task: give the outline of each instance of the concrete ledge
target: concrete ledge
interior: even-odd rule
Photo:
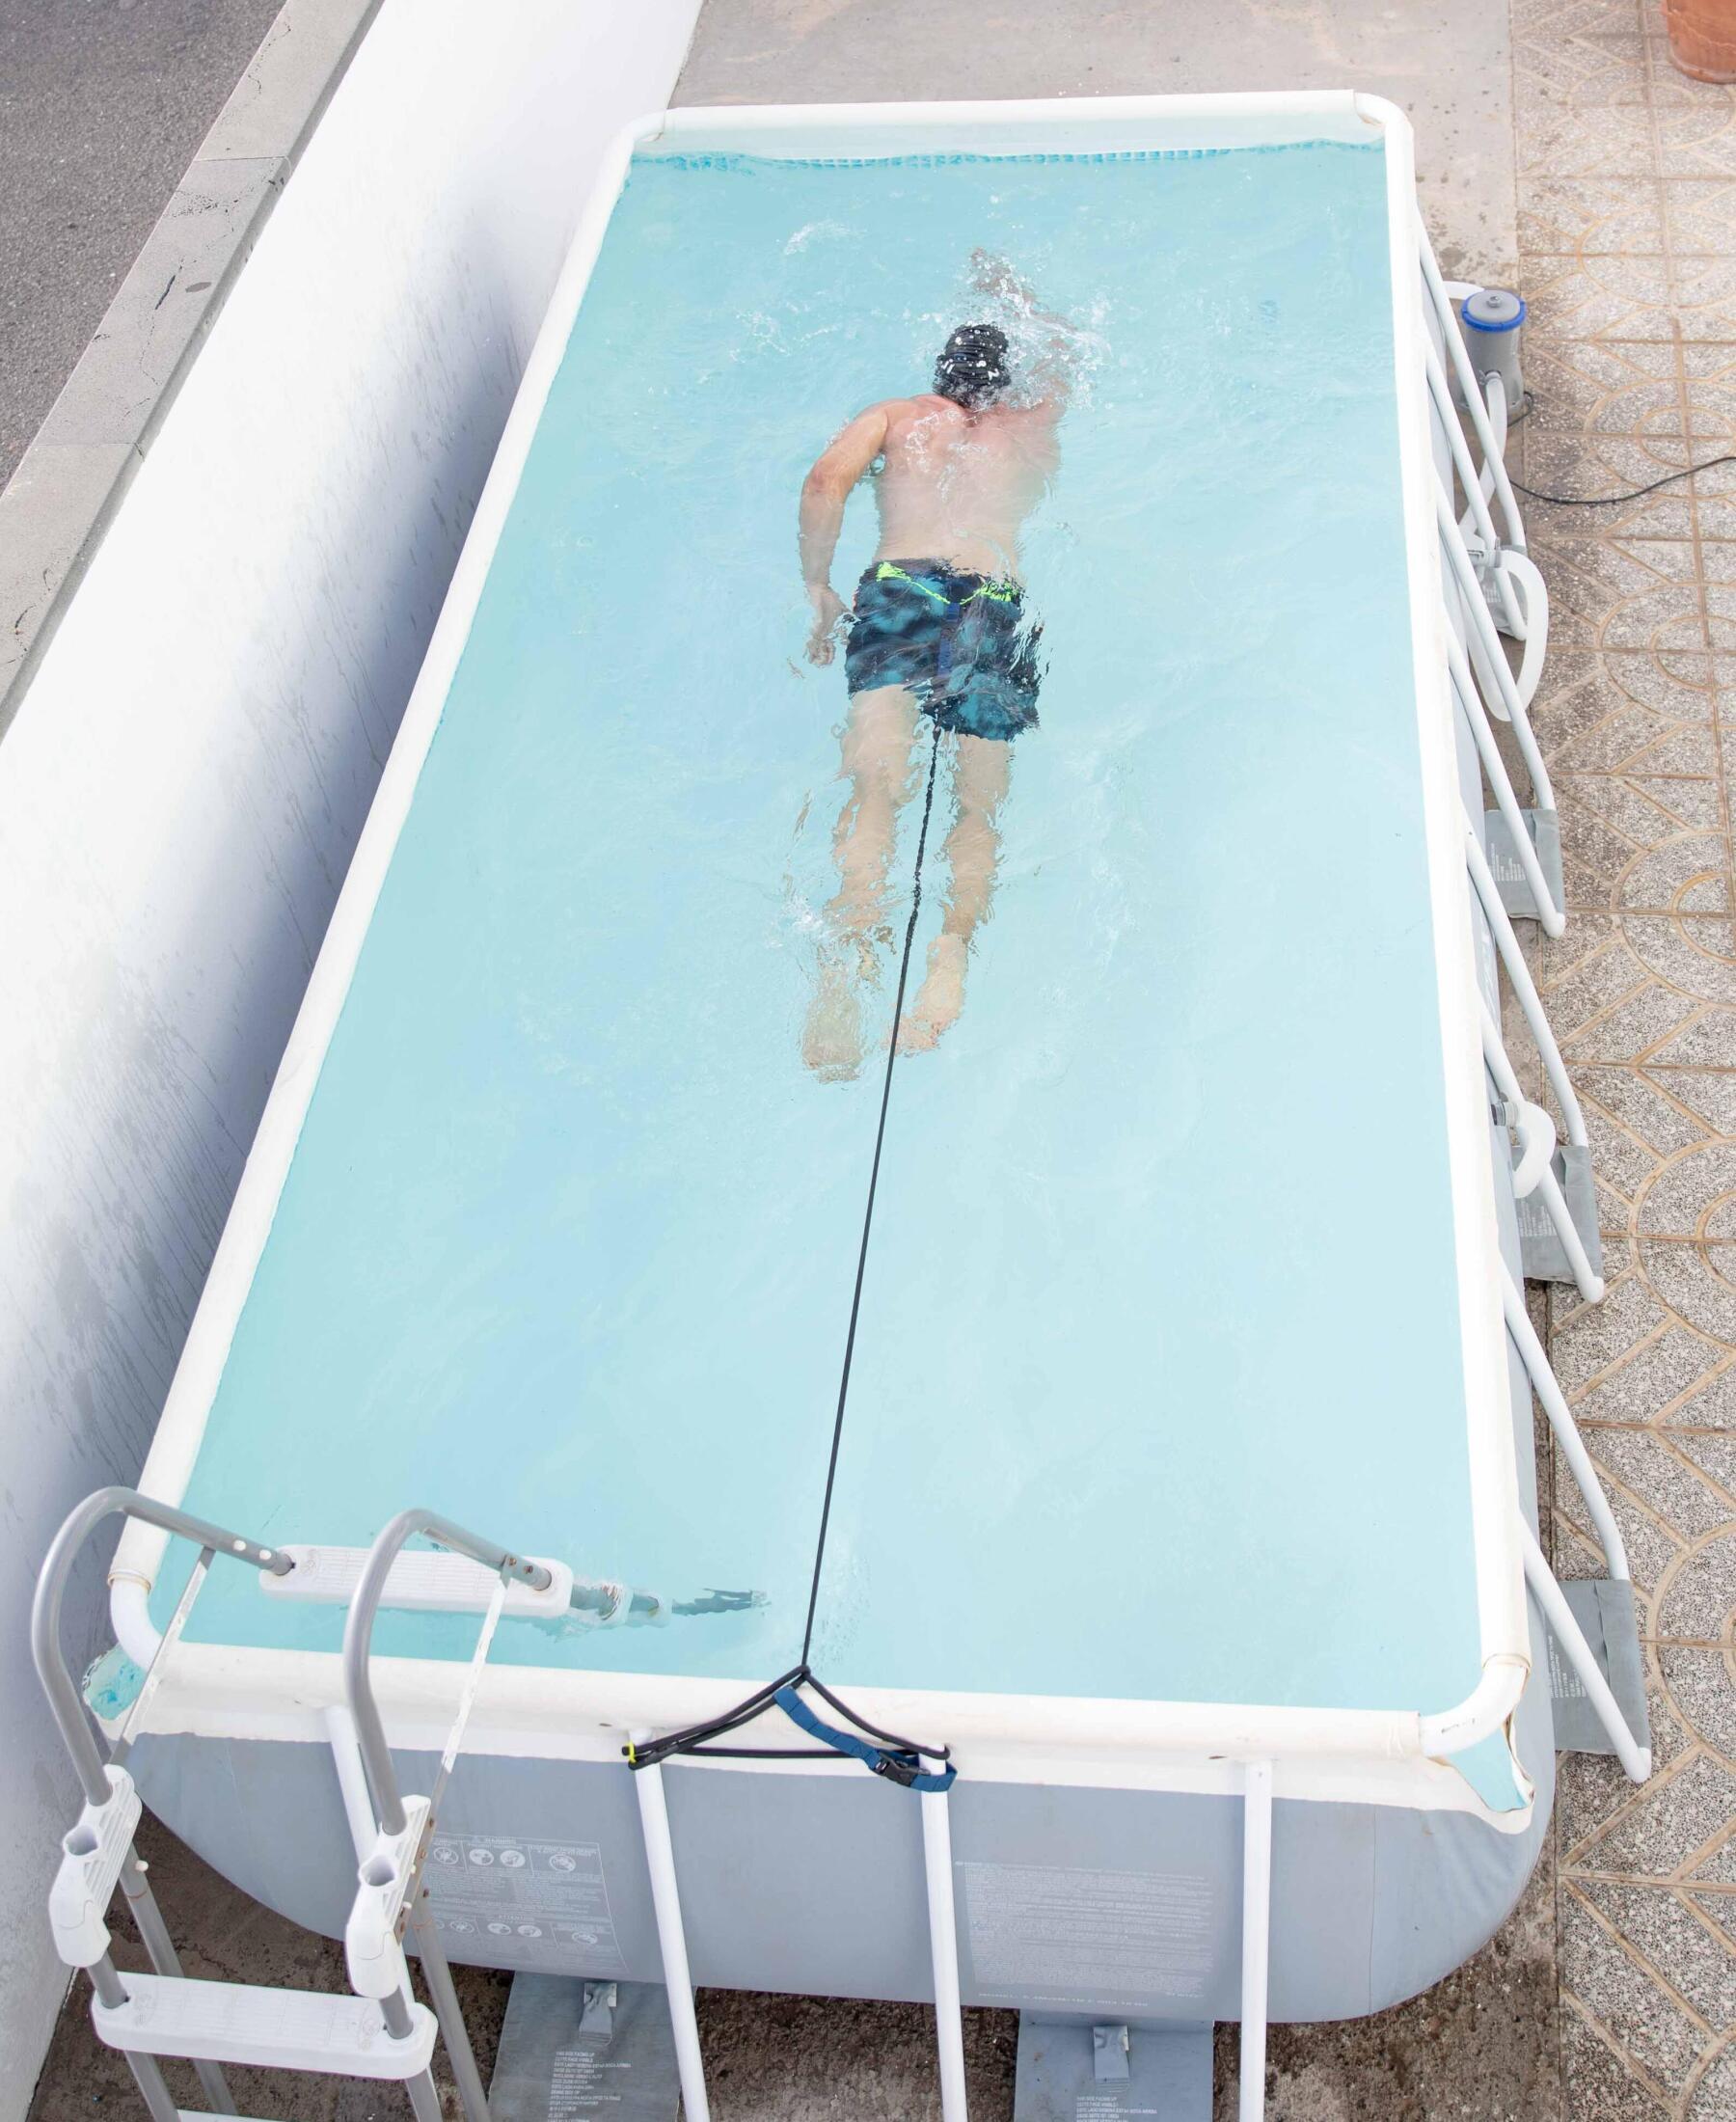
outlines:
[[[0,738],[9,725],[71,593],[75,589],[281,192],[382,0],[286,0],[176,192],[0,500]]]

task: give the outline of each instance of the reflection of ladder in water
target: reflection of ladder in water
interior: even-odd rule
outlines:
[[[503,1612],[552,1616],[566,1612],[574,1585],[564,1565],[523,1559],[425,1513],[404,1513],[369,1550],[307,1550],[303,1586],[290,1591],[298,1551],[274,1550],[126,1489],[110,1487],[88,1498],[64,1523],[41,1570],[31,1626],[36,1666],[86,1797],[79,1820],[68,1835],[50,1898],[51,1926],[61,1959],[92,1976],[94,2027],[102,2042],[124,2053],[152,2122],[180,2122],[158,2059],[192,2060],[205,2096],[219,2115],[237,2113],[222,2066],[262,2067],[403,2084],[419,2122],[442,2122],[431,2060],[437,2029],[443,2039],[467,2122],[488,2122],[488,2108],[447,1962],[420,1884],[442,1786],[456,1755],[496,1624]],[[187,1979],[132,1844],[142,1808],[129,1773],[99,1749],[60,1647],[62,1605],[68,1571],[97,1523],[114,1514],[139,1518],[199,1546],[199,1560],[122,1728],[123,1753],[216,1554],[226,1554],[270,1576],[283,1595],[350,1603],[344,1660],[352,1709],[327,1715],[359,1863],[359,1887],[344,1939],[354,1996]],[[380,1605],[484,1613],[485,1618],[432,1798],[400,1796],[366,1676],[372,1618]],[[150,1959],[152,1973],[122,1973],[113,1966],[106,1918],[119,1885]],[[402,1945],[412,1935],[434,2010],[414,2000]],[[455,1552],[400,1554],[405,1539],[424,1531]]]

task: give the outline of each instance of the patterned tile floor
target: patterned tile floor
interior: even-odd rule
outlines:
[[[1553,593],[1553,647],[1534,719],[1559,789],[1570,918],[1566,937],[1541,950],[1542,985],[1593,1135],[1610,1290],[1600,1308],[1553,1292],[1549,1322],[1553,1358],[1611,1492],[1640,1592],[1658,1769],[1639,1793],[1604,1759],[1564,1758],[1555,1837],[1565,2122],[1723,2122],[1736,2116],[1736,967],[1728,771],[1736,765],[1736,467],[1726,466],[1629,504],[1594,509],[1530,504],[1531,539]],[[1526,367],[1535,400],[1513,451],[1526,484],[1560,493],[1608,493],[1736,448],[1736,92],[1691,83],[1672,69],[1649,0],[1513,0],[1521,284],[1533,310]],[[1553,1540],[1563,1574],[1591,1574],[1600,1564],[1569,1476],[1556,1469]]]

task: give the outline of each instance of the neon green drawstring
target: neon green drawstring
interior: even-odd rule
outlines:
[[[954,608],[952,600],[891,561],[882,559],[878,565],[875,576],[876,581],[898,581],[906,584],[943,607]],[[958,603],[959,610],[976,598],[986,596],[994,601],[1011,603],[1018,600],[1017,585],[1009,581],[991,583],[985,581]]]

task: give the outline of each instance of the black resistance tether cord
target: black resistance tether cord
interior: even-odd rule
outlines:
[[[936,721],[914,865],[910,909],[903,946],[859,1246],[801,1650],[801,1663],[804,1670],[810,1655],[819,1592],[864,1284],[866,1266],[909,966],[922,899],[922,873],[937,772],[940,727]]]
[[[809,1665],[825,1555],[860,1315],[868,1255],[911,957],[922,902],[922,875],[936,783],[941,729],[936,721],[913,869],[910,907],[904,939],[837,1396],[821,1515],[811,1575],[800,1663],[719,1717],[623,1751],[633,1769],[647,1768],[679,1752],[729,1758],[859,1759],[874,1772],[909,1789],[945,1790],[954,1772],[925,1772],[922,1759],[946,1764],[948,1750],[924,1747],[868,1725],[818,1680]],[[775,1705],[822,1743],[814,1748],[729,1747],[715,1743]],[[844,1731],[819,1721],[796,1691],[809,1688],[854,1728]]]

